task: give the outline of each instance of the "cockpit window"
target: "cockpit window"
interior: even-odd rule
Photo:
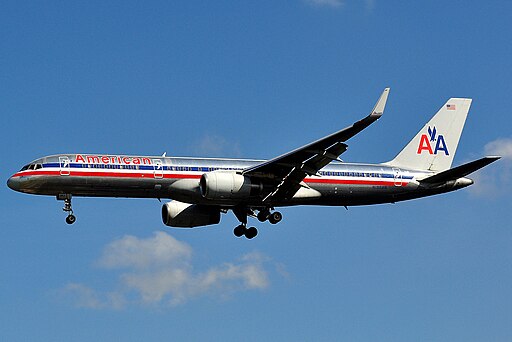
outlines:
[[[30,164],[24,165],[20,171],[33,170],[37,170],[43,168],[42,164],[40,163],[32,163]]]
[[[42,168],[42,164],[36,163],[38,164],[30,164],[23,166],[23,168],[19,171],[33,170],[37,170]]]

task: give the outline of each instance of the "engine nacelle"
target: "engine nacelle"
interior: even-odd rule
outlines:
[[[205,198],[213,200],[226,199],[243,199],[256,196],[261,192],[262,184],[258,183],[252,182],[250,178],[234,172],[218,171],[215,171],[203,174],[200,180],[200,189],[201,195]]]
[[[188,228],[216,224],[220,223],[220,209],[217,207],[202,205],[185,203],[174,200],[167,203],[162,206],[162,220],[165,225],[173,227],[183,227]]]

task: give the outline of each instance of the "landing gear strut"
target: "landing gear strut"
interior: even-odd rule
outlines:
[[[76,221],[76,217],[73,214],[72,205],[71,201],[72,195],[70,194],[62,194],[57,196],[58,201],[59,200],[64,200],[64,207],[62,208],[64,212],[68,213],[68,215],[66,218],[66,223],[68,224],[72,224]]]
[[[258,231],[255,227],[251,227],[247,228],[247,218],[249,211],[249,209],[245,207],[235,207],[233,210],[234,214],[241,223],[239,226],[235,227],[234,231],[233,231],[235,236],[240,237],[244,235],[247,239],[252,239],[258,235]]]

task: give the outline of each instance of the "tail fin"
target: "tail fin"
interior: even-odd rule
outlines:
[[[445,104],[417,134],[397,156],[386,164],[399,167],[421,170],[442,171],[450,169],[472,100],[461,98],[451,98]]]

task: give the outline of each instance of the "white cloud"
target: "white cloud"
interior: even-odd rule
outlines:
[[[316,6],[322,6],[334,8],[339,8],[343,6],[344,5],[344,1],[340,0],[306,0],[306,2]]]
[[[346,5],[347,1],[343,0],[303,0],[307,3],[314,6],[320,7],[324,7],[337,9],[342,8]],[[376,0],[363,0],[364,6],[367,12],[372,12],[375,10],[376,4]],[[358,0],[360,4],[361,2],[362,1]]]
[[[70,297],[74,301],[76,306],[82,308],[101,309],[105,308],[116,309],[122,309],[126,303],[125,297],[120,294],[115,292],[106,293],[105,295],[101,296],[93,289],[82,284],[74,283],[68,283],[64,288],[59,291],[62,295]]]
[[[164,232],[155,232],[152,237],[144,238],[138,238],[134,236],[125,236],[110,243],[104,248],[103,254],[97,263],[101,267],[110,272],[117,272],[117,287],[121,290],[109,291],[98,291],[86,285],[78,283],[70,283],[59,292],[72,298],[77,307],[96,309],[112,308],[119,309],[131,304],[174,306],[182,304],[191,299],[206,295],[222,298],[228,297],[237,291],[260,290],[266,289],[270,285],[268,273],[264,266],[272,260],[259,253],[249,253],[235,261],[209,267],[204,272],[195,272],[192,262],[192,249],[188,244],[181,242]]]
[[[376,6],[376,0],[364,0],[366,9],[369,12],[373,12]]]
[[[491,155],[497,155],[501,156],[505,159],[512,160],[512,138],[502,138],[493,141],[485,145],[485,150],[486,154]]]
[[[200,141],[194,143],[191,148],[191,152],[197,155],[209,157],[228,157],[235,158],[241,156],[241,151],[240,146],[238,142],[232,142],[218,135],[208,134],[203,136]]]
[[[470,187],[471,193],[477,196],[498,197],[507,194],[509,194],[512,188],[512,138],[502,138],[490,142],[484,146],[484,150],[486,155],[503,157],[494,165],[486,167],[471,175],[469,177],[474,180],[474,185]]]
[[[154,237],[145,239],[139,239],[133,236],[125,236],[108,244],[104,249],[103,255],[99,261],[100,266],[107,268],[136,268],[138,269],[152,267],[157,267],[176,262],[187,262],[191,256],[192,250],[190,246],[177,240],[164,232],[159,231],[154,233]]]

